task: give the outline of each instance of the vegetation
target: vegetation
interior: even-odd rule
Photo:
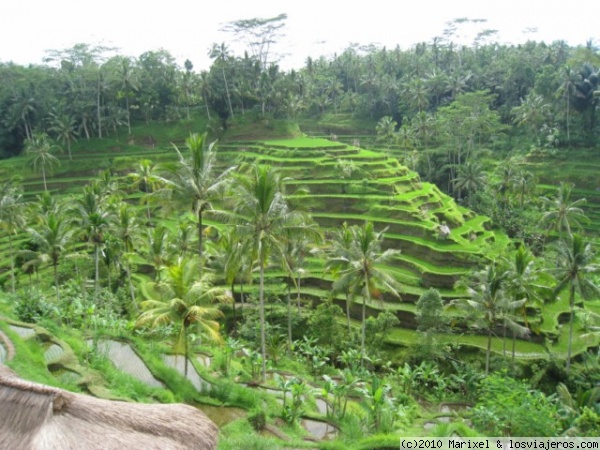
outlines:
[[[451,41],[438,40],[408,49],[348,49],[330,59],[309,59],[300,71],[282,72],[267,49],[285,21],[285,16],[234,22],[229,30],[249,38],[251,52],[237,58],[225,43],[213,45],[211,69],[197,74],[189,61],[180,69],[166,51],[145,52],[139,58],[105,57],[106,49],[83,44],[48,55],[61,66],[20,66],[1,63],[0,112],[0,186],[0,327],[16,345],[16,358],[8,363],[28,378],[100,395],[143,401],[184,401],[236,416],[222,426],[221,448],[257,447],[381,448],[396,445],[399,434],[439,434],[528,436],[597,433],[600,413],[597,389],[600,303],[596,251],[600,198],[597,192],[598,144],[598,51],[591,45],[574,49],[561,42],[456,47]],[[113,341],[137,354],[158,387],[150,387],[114,367],[115,362],[101,351]],[[332,442],[317,444],[303,440],[315,420]],[[459,409],[448,426],[438,420],[450,403]],[[185,358],[182,369],[168,357],[172,352]]]

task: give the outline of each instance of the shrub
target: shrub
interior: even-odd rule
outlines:
[[[14,312],[19,319],[20,320],[27,323],[36,323],[43,319],[52,317],[56,311],[56,309],[51,303],[47,301],[45,295],[40,291],[36,289],[32,289],[26,292],[20,291],[14,294]]]
[[[255,431],[259,432],[262,431],[266,426],[266,415],[263,409],[256,408],[249,412],[247,419]]]
[[[557,404],[554,398],[548,397],[541,392],[530,388],[526,383],[511,378],[503,374],[494,374],[482,380],[479,390],[479,400],[471,412],[471,417],[474,427],[489,436],[554,436],[559,433]]]

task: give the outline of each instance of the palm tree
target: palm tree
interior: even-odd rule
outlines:
[[[210,123],[211,119],[209,104],[209,99],[212,98],[213,94],[209,80],[209,75],[207,71],[202,71],[199,77],[200,87],[200,91],[203,98],[207,115],[209,121]]]
[[[208,54],[211,59],[215,59],[215,61],[220,65],[223,79],[225,85],[227,101],[231,118],[234,119],[234,117],[228,83],[225,73],[225,64],[229,59],[229,50],[225,44],[225,43],[218,44],[214,43],[211,49]]]
[[[212,246],[211,257],[211,267],[221,273],[226,286],[230,286],[231,294],[233,301],[233,332],[236,333],[237,321],[237,314],[235,296],[235,283],[239,282],[242,287],[241,296],[242,307],[243,305],[243,283],[248,277],[250,269],[248,241],[241,241],[237,235],[235,227],[229,227],[225,232],[220,235],[216,245]]]
[[[15,293],[15,255],[13,249],[13,236],[23,229],[25,222],[23,195],[20,186],[17,186],[15,180],[12,179],[0,185],[0,229],[8,236],[11,267],[11,280],[12,292]]]
[[[340,272],[340,276],[333,284],[333,291],[349,292],[352,300],[360,293],[362,297],[361,363],[364,362],[365,354],[366,310],[366,305],[371,303],[372,295],[383,289],[399,297],[400,284],[384,266],[401,251],[394,249],[381,250],[385,230],[379,233],[375,232],[372,222],[367,222],[362,226],[351,226],[352,239],[348,248],[338,247],[339,254],[336,258],[340,263],[345,264],[345,268]]]
[[[575,95],[576,89],[576,75],[570,66],[566,66],[561,70],[562,79],[562,83],[558,89],[556,93],[557,96],[561,96],[564,98],[566,111],[566,119],[567,141],[567,145],[570,146],[570,112],[571,98]]]
[[[28,163],[34,170],[38,170],[40,168],[43,178],[44,190],[47,191],[46,174],[46,167],[49,171],[54,167],[60,165],[60,161],[52,153],[52,151],[58,148],[51,143],[46,133],[35,132],[31,138],[25,141],[25,152],[28,157]]]
[[[560,240],[558,244],[558,266],[554,271],[558,283],[554,290],[555,296],[565,288],[569,287],[569,300],[570,316],[568,346],[566,368],[567,373],[569,372],[571,363],[572,337],[573,330],[575,299],[576,293],[585,300],[589,299],[594,295],[600,295],[600,288],[591,277],[600,271],[600,266],[594,263],[595,255],[590,243],[586,243],[582,237],[577,234],[573,234],[565,240]]]
[[[168,231],[163,225],[159,225],[147,231],[147,246],[145,254],[147,260],[148,260],[154,265],[154,277],[155,281],[159,281],[162,267],[166,265],[170,258],[168,244],[167,246],[168,238]]]
[[[221,337],[219,332],[220,326],[216,320],[224,315],[213,302],[226,299],[221,288],[214,287],[209,274],[205,270],[200,280],[196,280],[199,271],[197,260],[189,260],[181,259],[177,263],[167,267],[165,281],[151,283],[148,293],[151,298],[141,303],[144,311],[138,318],[138,325],[148,324],[152,327],[171,324],[178,328],[177,337],[174,347],[176,353],[183,354],[186,359],[185,370],[185,375],[187,378],[189,349],[188,338],[188,329],[194,325],[201,334],[214,341],[221,342]]]
[[[540,271],[536,269],[534,255],[522,244],[514,254],[513,258],[504,258],[504,264],[506,265],[505,276],[505,286],[508,296],[514,300],[521,299],[525,300],[521,308],[521,313],[525,327],[528,327],[527,313],[527,308],[531,306],[540,306],[542,302],[541,292],[548,289],[539,283],[539,279]],[[514,365],[516,338],[520,330],[524,333],[523,336],[529,335],[529,329],[518,330],[518,327],[513,327],[513,334],[512,357]]]
[[[164,181],[159,174],[159,166],[154,164],[150,159],[143,159],[138,163],[136,171],[129,173],[128,178],[132,180],[132,186],[145,194],[142,198],[142,200],[146,205],[148,221],[151,222],[150,199],[153,193],[164,184]]]
[[[485,186],[487,179],[486,173],[483,170],[481,163],[469,160],[464,164],[458,167],[456,178],[452,180],[454,188],[458,190],[460,197],[463,190],[466,191],[469,197],[475,192],[482,190]]]
[[[27,229],[31,236],[33,241],[37,246],[42,260],[49,260],[53,267],[57,301],[60,300],[58,280],[58,266],[61,255],[66,251],[66,247],[71,241],[75,231],[63,217],[51,213],[46,216],[42,216],[39,230],[32,228]]]
[[[557,194],[556,198],[552,199],[545,197],[540,197],[548,210],[542,215],[542,222],[548,225],[549,229],[553,229],[560,233],[565,232],[571,236],[573,226],[581,228],[581,222],[588,220],[580,206],[586,203],[586,199],[579,199],[571,202],[571,195],[574,185],[561,182]]]
[[[77,123],[73,117],[65,114],[50,113],[50,124],[49,131],[53,133],[58,141],[67,146],[70,161],[72,160],[71,145],[72,143],[77,141],[77,137],[79,134],[77,130]]]
[[[115,236],[119,239],[123,246],[125,263],[125,268],[132,304],[137,308],[135,300],[135,291],[131,276],[131,267],[130,256],[135,253],[135,245],[139,239],[140,226],[134,210],[126,203],[121,203],[117,212],[116,219],[113,225]]]
[[[523,208],[525,197],[535,191],[536,185],[535,176],[531,172],[527,171],[518,171],[515,176],[513,186],[516,193],[519,199],[519,204],[521,208]]]
[[[215,141],[206,146],[207,133],[203,134],[191,134],[186,141],[186,145],[190,153],[190,157],[186,159],[176,146],[174,147],[179,157],[179,162],[171,174],[169,185],[176,200],[183,204],[189,205],[197,220],[198,246],[198,254],[201,260],[203,256],[203,212],[213,209],[213,201],[220,197],[226,186],[228,174],[236,168],[232,167],[216,175],[216,156]]]
[[[378,122],[376,126],[377,140],[385,143],[389,150],[390,145],[397,139],[396,132],[397,122],[390,116],[383,116]]]
[[[485,371],[486,376],[489,372],[489,365],[490,359],[492,338],[494,327],[505,319],[505,312],[517,309],[525,303],[525,300],[515,301],[508,300],[504,285],[506,274],[499,272],[495,264],[490,264],[483,270],[475,273],[473,279],[468,282],[467,287],[468,298],[462,298],[453,303],[465,311],[476,327],[484,328],[487,332],[487,341]]]
[[[310,236],[318,236],[317,230],[309,224],[309,219],[305,213],[290,208],[286,200],[283,189],[284,182],[276,171],[267,165],[252,164],[247,176],[238,175],[236,179],[236,196],[239,200],[234,212],[234,222],[236,226],[236,232],[242,241],[248,241],[251,248],[252,259],[258,262],[260,278],[259,291],[259,305],[261,336],[262,368],[263,380],[266,376],[265,306],[264,301],[264,274],[270,254],[275,253],[283,259],[287,242],[291,239],[305,235]]]
[[[131,134],[130,105],[129,100],[133,95],[133,93],[139,89],[140,85],[135,67],[132,63],[131,59],[127,57],[118,57],[117,75],[120,85],[118,95],[125,98],[127,123],[128,129],[128,134]]]
[[[329,256],[326,267],[328,271],[332,272],[335,278],[338,276],[340,270],[347,269],[348,265],[348,261],[344,257],[350,250],[353,239],[352,229],[348,226],[347,222],[344,222],[341,227],[335,229],[330,244]],[[350,315],[351,299],[349,290],[344,287],[344,292],[346,299],[346,313],[348,333],[350,336],[351,332],[351,322]]]
[[[99,269],[100,249],[103,245],[105,240],[105,233],[108,229],[110,222],[108,212],[104,210],[100,202],[100,197],[97,192],[94,192],[93,184],[85,187],[82,197],[76,199],[73,212],[76,216],[76,221],[85,238],[94,248],[94,261],[95,271],[94,284],[95,298],[98,299],[99,287]]]

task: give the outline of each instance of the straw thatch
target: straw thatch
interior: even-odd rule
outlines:
[[[216,449],[218,428],[198,409],[182,404],[140,404],[105,400],[25,381],[15,376],[9,369],[0,364],[0,449],[23,450],[123,450],[127,449],[194,450]]]

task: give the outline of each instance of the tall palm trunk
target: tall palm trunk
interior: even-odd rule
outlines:
[[[490,355],[491,351],[492,333],[492,329],[491,324],[488,329],[488,340],[487,345],[486,356],[485,375],[487,376],[489,372]]]
[[[44,188],[45,192],[47,192],[47,187],[46,176],[45,169],[45,165],[42,161],[42,172]]]
[[[203,253],[203,235],[202,231],[203,225],[203,219],[202,215],[203,211],[203,207],[198,210],[198,221],[197,225],[198,241],[198,252],[200,260],[201,261],[202,261]],[[200,267],[200,271],[202,271],[202,263],[198,266]]]
[[[266,378],[266,347],[265,324],[265,316],[264,293],[264,263],[263,258],[261,255],[260,266],[260,273],[259,296],[260,332],[261,332],[261,344],[262,366],[262,380],[264,381]]]
[[[222,75],[223,77],[226,90],[226,94],[231,118],[234,119],[234,116],[232,108],[231,99],[229,91],[228,85],[225,74],[224,67],[222,67]]]
[[[232,301],[233,311],[233,328],[232,333],[235,337],[237,334],[237,320],[236,303],[234,290],[235,286],[235,281],[232,281],[231,286]]]
[[[363,295],[362,314],[362,320],[361,343],[361,368],[364,364],[365,353],[366,323],[366,305],[367,301],[370,303],[369,277],[367,275],[366,279],[365,290],[365,294]]]
[[[570,316],[569,333],[567,354],[566,373],[569,374],[571,362],[572,340],[573,333],[574,311],[575,290],[575,286],[571,280],[569,303],[570,305]]]
[[[95,253],[94,257],[95,261],[95,271],[94,290],[95,296],[94,300],[96,301],[98,300],[99,286],[99,246],[95,244]]]
[[[129,288],[132,303],[134,306],[137,313],[139,309],[139,308],[135,300],[135,292],[131,277],[131,269],[129,261],[127,261],[126,264],[126,269]]]
[[[292,345],[292,327],[291,304],[291,280],[288,275],[287,298],[287,310],[288,332],[288,351],[291,355]]]
[[[184,339],[184,376],[187,380],[188,374],[188,345],[187,328],[184,323],[183,329]]]
[[[60,302],[60,298],[58,280],[58,273],[57,266],[58,268],[58,263],[56,260],[53,264],[54,277],[56,294],[57,302]],[[39,272],[38,275],[39,277]]]
[[[14,295],[15,291],[15,267],[14,254],[12,248],[12,234],[9,233],[9,249],[10,253],[11,269],[11,278],[12,292]]]
[[[350,336],[351,332],[351,328],[350,309],[350,298],[348,293],[347,291],[345,295],[346,297],[346,312],[348,331],[348,336]]]

